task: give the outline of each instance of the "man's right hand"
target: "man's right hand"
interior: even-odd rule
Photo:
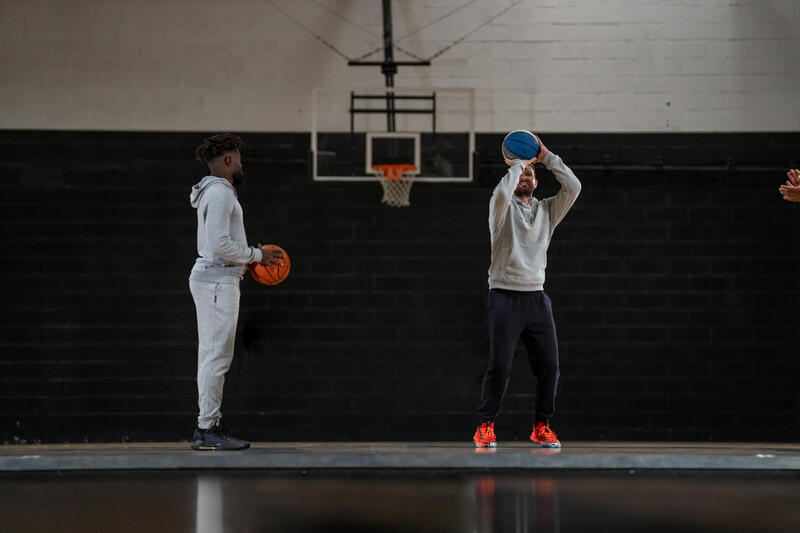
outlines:
[[[507,166],[511,167],[517,161],[521,161],[523,164],[523,168],[524,168],[535,162],[536,162],[536,158],[526,160],[522,159],[509,159],[504,156],[504,160],[507,165]]]
[[[262,253],[262,259],[260,263],[266,266],[274,265],[277,266],[283,265],[284,254],[283,251],[274,249],[260,244],[258,246]]]

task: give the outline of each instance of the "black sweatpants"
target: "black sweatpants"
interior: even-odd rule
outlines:
[[[544,291],[521,292],[498,289],[491,289],[488,296],[488,314],[490,345],[490,354],[488,367],[484,377],[480,403],[478,411],[482,421],[493,421],[497,418],[509,380],[514,352],[520,338],[524,341],[537,383],[534,423],[543,422],[548,423],[555,412],[555,397],[560,373],[559,368],[557,339],[550,298]]]

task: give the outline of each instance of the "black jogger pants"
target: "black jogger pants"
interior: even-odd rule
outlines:
[[[560,373],[559,368],[557,339],[550,298],[544,291],[522,292],[499,289],[491,289],[488,296],[488,314],[490,345],[489,363],[484,377],[480,403],[478,411],[482,421],[493,421],[497,418],[509,380],[514,352],[520,338],[524,341],[537,383],[535,411],[535,423],[542,422],[548,423],[555,412],[555,397]]]

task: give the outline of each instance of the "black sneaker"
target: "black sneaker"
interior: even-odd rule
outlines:
[[[228,430],[223,428],[220,420],[216,425],[206,429],[202,429],[196,426],[194,431],[193,440],[191,447],[196,450],[242,450],[250,447],[250,443],[233,437]]]

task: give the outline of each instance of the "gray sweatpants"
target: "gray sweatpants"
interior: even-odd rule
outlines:
[[[232,362],[239,309],[240,291],[238,284],[224,283],[213,283],[190,280],[190,288],[196,308],[199,341],[197,378],[199,411],[198,426],[203,429],[207,429],[215,425],[222,415],[220,410],[225,376]]]

